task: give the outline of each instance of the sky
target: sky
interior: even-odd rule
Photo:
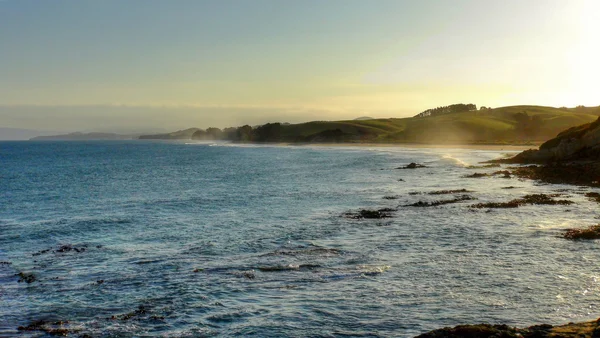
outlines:
[[[522,104],[553,106],[600,106],[600,1],[596,0],[390,0],[174,0],[0,0],[0,127],[74,131],[135,131],[235,125],[318,120],[352,119],[361,116],[384,117],[408,117],[429,108],[463,102],[494,107]]]

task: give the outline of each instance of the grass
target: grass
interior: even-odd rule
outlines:
[[[447,143],[464,144],[482,143],[515,144],[540,143],[555,136],[560,132],[571,127],[591,122],[597,119],[600,109],[593,108],[581,110],[536,106],[511,106],[482,111],[473,111],[418,118],[389,118],[383,119],[339,121],[329,122],[321,121],[283,126],[282,135],[288,141],[294,141],[299,139],[310,140],[310,136],[327,130],[339,129],[344,132],[353,135],[354,142],[411,143]],[[525,112],[531,119],[536,115],[537,122],[526,131],[515,118],[515,114]]]
[[[456,144],[536,144],[555,137],[558,133],[568,128],[595,121],[600,114],[600,107],[582,108],[558,108],[538,106],[511,106],[479,111],[470,111],[417,118],[391,118],[364,120],[316,121],[298,124],[285,125],[281,127],[281,137],[271,142],[358,142],[391,143]],[[172,139],[189,139],[197,129],[192,128],[167,134],[147,135],[139,138]],[[521,122],[515,115],[525,113],[530,122]]]

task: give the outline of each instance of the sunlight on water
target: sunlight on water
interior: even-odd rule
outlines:
[[[17,327],[39,320],[69,321],[68,327],[82,335],[247,336],[331,336],[345,334],[409,337],[442,326],[483,322],[529,325],[543,322],[558,323],[596,318],[600,301],[598,241],[570,242],[559,237],[566,228],[598,224],[598,205],[584,196],[591,188],[544,184],[499,176],[465,178],[474,172],[490,174],[503,168],[467,168],[500,156],[503,152],[456,149],[377,148],[317,146],[293,146],[129,142],[47,143],[2,143],[0,214],[0,322],[0,336],[15,335]],[[479,209],[469,207],[475,203],[504,202],[530,194],[544,193],[575,202],[570,205],[527,205],[513,209]],[[363,208],[390,216],[377,219],[357,217]],[[465,195],[470,198],[432,207],[409,206],[444,201]],[[396,169],[412,162],[426,165],[426,169]],[[443,189],[462,192],[439,194]]]

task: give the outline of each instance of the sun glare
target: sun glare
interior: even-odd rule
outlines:
[[[566,102],[571,105],[593,105],[596,101],[600,92],[600,46],[598,43],[598,34],[600,34],[600,1],[590,0],[579,4],[579,16],[574,19],[576,29],[574,33],[573,43],[568,54],[568,79],[565,84],[563,95]]]

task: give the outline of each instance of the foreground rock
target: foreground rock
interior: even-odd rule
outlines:
[[[570,229],[566,231],[563,235],[564,238],[573,240],[594,239],[600,239],[600,224],[583,229]]]
[[[397,169],[412,169],[423,168],[427,168],[427,166],[420,164],[418,164],[413,162],[405,166],[396,168]]]
[[[582,185],[596,187],[600,187],[600,162],[573,162],[569,163],[555,163],[544,165],[534,165],[512,168],[512,174],[522,178],[530,179],[553,184],[563,184]]]
[[[415,338],[507,338],[511,337],[536,338],[554,337],[555,338],[596,338],[600,337],[600,319],[598,320],[579,323],[571,323],[560,326],[554,326],[545,324],[532,326],[527,328],[517,328],[504,325],[492,325],[488,324],[468,325],[460,325],[452,328],[448,327],[428,332],[418,336]]]
[[[344,214],[344,216],[353,219],[378,219],[389,218],[393,217],[391,213],[396,211],[395,209],[387,208],[382,208],[384,209],[375,210],[363,209],[356,213],[350,212]]]
[[[571,128],[559,133],[558,136],[542,144],[538,150],[528,150],[519,154],[506,162],[519,163],[542,163],[589,160],[600,160],[600,118],[594,122]]]
[[[538,150],[527,150],[512,158],[491,161],[497,163],[513,163],[526,164],[531,163],[544,164],[541,166],[532,166],[517,168],[513,168],[513,174],[523,178],[533,179],[556,184],[561,183],[594,186],[600,186],[600,118],[595,122],[571,128],[562,132],[556,137],[542,144]]]
[[[42,320],[38,320],[33,322],[26,326],[19,326],[17,331],[26,332],[41,332],[51,336],[67,336],[71,333],[76,332],[76,330],[70,329],[67,321],[57,321],[55,322]]]
[[[466,194],[459,196],[455,196],[455,198],[446,200],[426,201],[420,201],[410,204],[404,206],[408,207],[434,207],[443,205],[456,203],[464,201],[472,200],[476,199]]]
[[[521,198],[512,200],[508,202],[492,202],[475,204],[470,207],[475,208],[518,208],[518,207],[530,204],[531,205],[569,205],[574,203],[568,200],[556,200],[552,198],[555,197],[562,196],[559,194],[548,195],[542,194],[529,194],[531,195],[526,195]]]

